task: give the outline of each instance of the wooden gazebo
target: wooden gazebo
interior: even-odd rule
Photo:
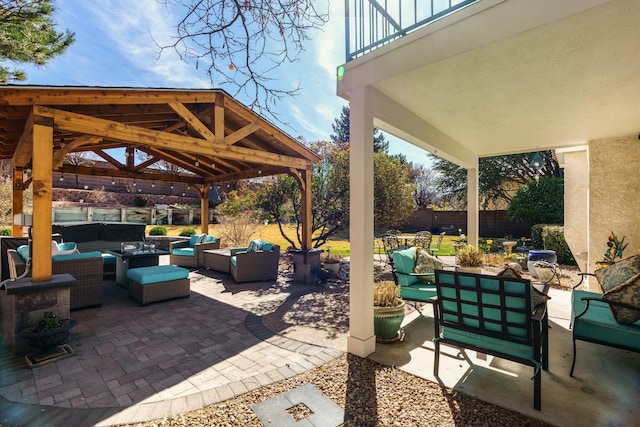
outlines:
[[[82,175],[96,175],[143,180],[183,182],[197,188],[201,201],[201,218],[208,218],[208,196],[213,184],[286,173],[295,177],[302,190],[303,250],[311,250],[311,166],[320,158],[301,144],[235,100],[222,90],[199,90],[127,88],[4,86],[0,89],[0,159],[11,159],[13,172],[13,214],[23,213],[23,192],[30,184],[33,188],[33,216],[32,251],[33,257],[32,278],[34,282],[49,280],[51,276],[50,244],[52,225],[52,172],[59,172]],[[64,164],[65,154],[92,151],[113,167],[105,168]],[[161,160],[179,167],[185,172],[179,175],[151,166]],[[104,150],[124,147],[126,154],[121,162]],[[136,149],[148,154],[148,160],[136,164],[134,153]],[[23,233],[23,228],[14,223],[13,234],[20,237]],[[208,221],[202,221],[202,232],[207,233]]]

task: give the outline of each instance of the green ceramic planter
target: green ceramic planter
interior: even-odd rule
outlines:
[[[374,333],[377,337],[385,339],[390,339],[397,336],[404,318],[405,303],[403,301],[402,304],[394,307],[380,307],[374,306]]]

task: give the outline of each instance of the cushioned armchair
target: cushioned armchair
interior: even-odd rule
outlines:
[[[220,240],[210,235],[194,234],[187,240],[176,241],[170,243],[170,264],[179,266],[190,267],[200,267],[204,265],[204,250],[215,249],[220,248]]]
[[[248,250],[253,248],[239,248],[231,249],[230,272],[235,281],[239,283],[242,282],[276,280],[278,276],[278,267],[280,251],[280,246],[267,243],[260,248],[255,250]]]
[[[103,297],[103,261],[100,251],[79,253],[78,252],[68,253],[59,253],[52,256],[52,274],[62,274],[67,273],[71,275],[76,279],[76,284],[70,288],[70,309],[74,309],[102,305]],[[20,247],[16,250],[11,249],[7,251],[10,273],[10,277],[15,278],[20,276],[24,273],[26,266],[25,260],[28,256],[28,246]],[[19,253],[26,254],[25,258]]]

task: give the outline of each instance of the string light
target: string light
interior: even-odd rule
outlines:
[[[171,180],[170,187],[172,189],[174,189],[174,186],[172,181]]]
[[[134,187],[137,186],[136,180],[134,177],[133,185]]]
[[[59,179],[61,182],[64,181],[64,174],[62,173]]]
[[[111,182],[112,185],[115,185],[115,181],[114,177],[112,177]]]
[[[194,165],[197,167],[199,167],[199,162],[197,157],[196,156]]]
[[[152,183],[152,188],[155,188],[155,180],[153,180]]]

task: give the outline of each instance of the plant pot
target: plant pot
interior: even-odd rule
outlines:
[[[69,341],[69,330],[77,325],[77,320],[65,319],[63,324],[61,327],[44,331],[36,332],[34,331],[35,327],[28,327],[19,332],[19,336],[27,339],[30,347],[36,348],[42,350],[47,350],[56,346],[59,346]]]
[[[482,267],[476,267],[462,266],[458,266],[457,269],[459,272],[472,273],[477,274],[481,274],[482,272]]]
[[[325,269],[329,271],[334,276],[338,274],[340,267],[340,263],[338,262],[336,263],[325,263],[323,264]]]
[[[404,300],[400,305],[392,307],[384,307],[374,306],[374,333],[378,338],[387,339],[392,339],[397,337],[405,314],[405,305]]]

